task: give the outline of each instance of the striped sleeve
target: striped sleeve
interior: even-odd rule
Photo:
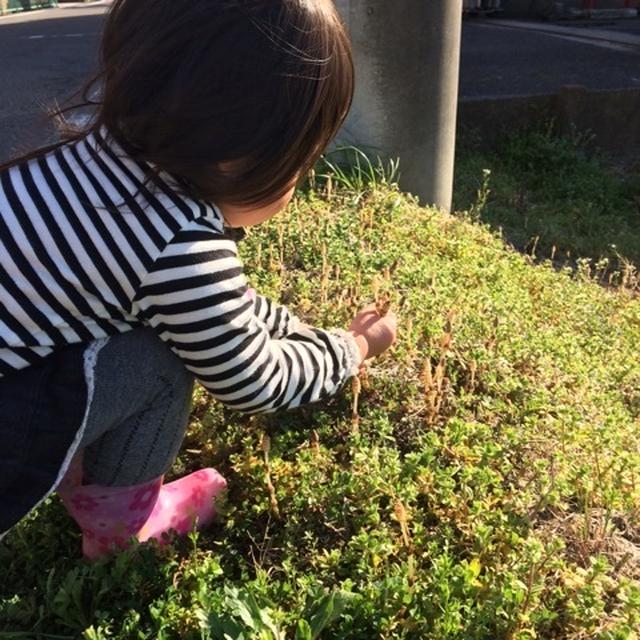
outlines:
[[[295,332],[300,326],[300,320],[287,309],[287,307],[280,305],[265,297],[258,294],[253,294],[255,307],[255,312],[258,319],[264,323],[272,338],[283,338]],[[248,291],[253,293],[253,289]]]
[[[290,328],[281,310],[279,323],[275,322],[277,306],[249,293],[235,243],[228,237],[211,231],[202,221],[194,221],[176,235],[163,251],[141,283],[133,304],[133,311],[142,321],[151,326],[182,360],[187,367],[214,397],[230,408],[247,413],[263,413],[309,404],[336,393],[349,377],[357,373],[360,357],[356,341],[348,334],[339,330],[327,331],[292,322]],[[287,327],[294,330],[287,335],[284,331]]]

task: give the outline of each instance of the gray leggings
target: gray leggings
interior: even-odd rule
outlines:
[[[187,425],[192,402],[193,378],[179,359],[159,337],[149,329],[136,329],[124,334],[111,337],[98,354],[94,377],[95,381],[94,395],[81,445],[84,450],[84,483],[108,486],[128,486],[143,483],[166,473],[177,456]]]

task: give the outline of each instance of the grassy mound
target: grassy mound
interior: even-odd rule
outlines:
[[[417,638],[424,639],[635,638],[640,624],[640,368],[636,351],[640,338],[640,303],[631,291],[607,289],[595,284],[586,269],[559,271],[514,252],[484,226],[422,208],[389,186],[379,185],[358,194],[326,186],[299,197],[284,216],[251,233],[242,247],[252,283],[262,292],[284,300],[306,320],[325,326],[345,326],[360,305],[389,296],[401,319],[401,337],[394,351],[371,364],[366,377],[326,404],[276,416],[248,418],[232,414],[198,393],[190,433],[174,473],[213,464],[230,480],[230,494],[224,520],[212,530],[160,550],[144,546],[92,567],[78,560],[79,538],[57,501],[53,498],[0,545],[0,636],[4,638],[297,638]]]

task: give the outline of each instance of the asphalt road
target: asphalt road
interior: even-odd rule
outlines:
[[[98,44],[105,6],[88,4],[79,7],[63,5],[59,8],[0,18],[0,161],[6,160],[21,151],[40,146],[53,139],[53,128],[46,120],[46,109],[57,102],[61,103],[78,89],[96,69]]]
[[[594,90],[601,90],[640,87],[640,20],[622,20],[616,23],[602,23],[588,27],[581,23],[560,23],[554,26],[536,22],[531,25],[537,29],[528,30],[526,22],[517,28],[505,26],[505,22],[499,19],[465,20],[463,35],[461,82],[461,97],[524,95],[554,93],[563,85],[581,85]],[[628,44],[605,39],[604,33],[614,31]],[[551,27],[567,32],[549,33],[541,30]]]
[[[545,23],[511,23],[498,19],[469,19],[464,21],[460,97],[502,96],[552,93],[565,84],[580,84],[593,89],[614,89],[640,86],[640,19],[601,23],[576,23],[553,25]],[[53,127],[45,121],[46,108],[57,101],[62,103],[95,71],[99,37],[108,0],[99,2],[71,5],[62,3],[59,8],[0,18],[0,162],[20,152],[43,144],[54,138]],[[549,34],[545,29],[559,27],[570,31]]]

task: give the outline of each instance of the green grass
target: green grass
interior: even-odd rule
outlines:
[[[400,340],[392,352],[373,363],[360,392],[358,415],[352,416],[352,386],[327,404],[271,417],[241,417],[197,394],[190,432],[174,472],[179,474],[202,465],[215,465],[230,481],[230,497],[224,520],[211,530],[160,551],[146,545],[106,562],[90,565],[79,560],[79,537],[57,500],[52,498],[0,545],[0,638],[171,639],[372,639],[381,638],[521,640],[537,638],[632,640],[640,627],[640,375],[640,303],[631,287],[603,288],[594,281],[587,267],[559,269],[516,252],[471,213],[453,217],[420,207],[380,178],[354,192],[337,176],[298,196],[286,214],[250,234],[242,247],[251,281],[261,292],[284,300],[310,322],[345,327],[357,308],[388,292],[401,321]],[[266,484],[267,470],[275,488],[276,510]]]
[[[606,275],[624,265],[625,260],[640,266],[640,164],[614,167],[601,156],[588,150],[587,138],[559,138],[548,132],[518,133],[501,143],[494,152],[483,152],[468,146],[459,150],[456,180],[456,209],[470,210],[474,217],[503,230],[506,239],[518,248],[541,258],[552,258],[557,263],[570,263],[585,257],[599,264]]]

